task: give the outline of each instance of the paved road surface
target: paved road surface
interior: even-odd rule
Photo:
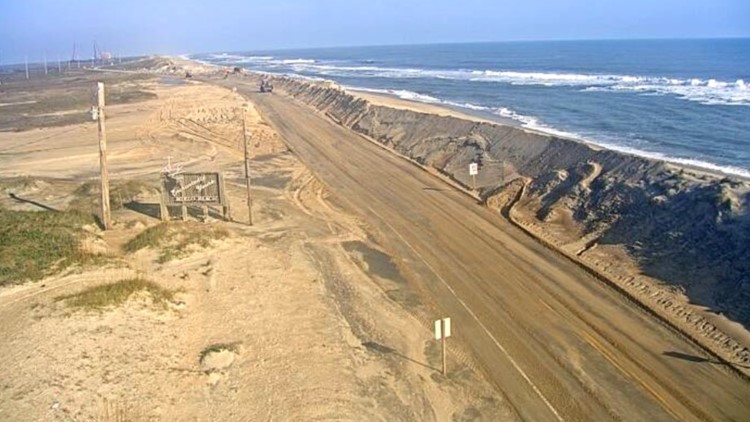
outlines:
[[[254,93],[255,86],[239,86],[240,92],[248,96],[310,169],[356,212],[383,235],[388,250],[419,275],[413,280],[447,315],[452,316],[457,334],[523,419],[532,421],[625,420],[750,420],[750,385],[717,363],[703,362],[708,356],[564,258],[549,251],[487,209],[423,171],[279,93],[261,95]]]

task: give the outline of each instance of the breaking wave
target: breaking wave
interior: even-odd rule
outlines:
[[[268,66],[285,66],[306,64],[308,65],[316,63],[316,61],[312,59],[305,59],[301,58],[291,59],[277,59],[272,56],[248,56],[226,53],[210,54],[208,60],[212,61],[215,64],[225,65],[242,64],[252,64]]]
[[[462,80],[474,82],[555,87],[575,87],[585,92],[630,92],[642,95],[671,95],[686,100],[708,105],[727,105],[750,106],[750,82],[740,79],[733,81],[722,81],[714,79],[686,79],[663,77],[605,74],[591,74],[489,70],[441,70],[409,68],[384,67],[368,65],[351,65],[344,62],[328,62],[322,63],[315,60],[302,58],[286,59],[269,56],[245,56],[225,53],[210,55],[210,61],[219,64],[246,64],[264,70],[274,70],[304,74],[310,76],[402,79],[425,78],[453,80]]]
[[[509,71],[497,69],[482,70],[470,69],[430,69],[414,66],[390,67],[372,60],[330,60],[260,55],[247,55],[222,53],[192,56],[217,65],[224,66],[241,65],[256,71],[315,80],[350,80],[380,79],[374,85],[420,86],[426,80],[464,81],[479,84],[492,84],[514,86],[558,87],[566,91],[588,93],[592,96],[616,93],[625,93],[641,96],[666,96],[707,105],[750,106],[750,82],[747,77],[724,81],[717,78],[682,78],[619,74],[534,71]],[[524,128],[556,136],[575,139],[606,148],[631,154],[743,177],[750,177],[750,170],[736,162],[717,164],[697,149],[687,146],[679,149],[668,147],[661,149],[658,142],[647,145],[627,135],[622,136],[601,134],[580,128],[583,134],[563,131],[549,125],[540,118],[522,113],[496,101],[499,97],[494,98],[487,104],[445,100],[424,92],[417,92],[406,89],[349,88],[348,89],[391,95],[406,100],[446,106],[470,111],[486,116],[493,115]],[[718,162],[728,161],[720,158]]]

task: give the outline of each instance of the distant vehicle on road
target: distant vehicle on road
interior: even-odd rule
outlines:
[[[265,80],[261,80],[259,88],[259,92],[264,93],[269,93],[273,92],[273,85],[269,82]]]

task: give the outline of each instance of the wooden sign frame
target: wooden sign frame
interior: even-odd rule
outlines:
[[[225,220],[231,221],[229,202],[226,193],[223,172],[183,172],[172,175],[162,172],[161,189],[161,201],[160,212],[162,222],[170,219],[168,206],[180,206],[182,210],[182,220],[187,220],[187,206],[200,206],[203,210],[204,217],[208,217],[208,205],[221,205]]]

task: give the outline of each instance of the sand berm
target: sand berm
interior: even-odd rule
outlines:
[[[480,200],[546,244],[580,263],[646,308],[730,362],[750,364],[748,327],[750,323],[750,216],[747,211],[750,183],[743,179],[608,150],[582,142],[493,122],[429,106],[347,90],[332,82],[266,75],[278,90],[316,109],[335,121],[469,190],[473,184],[468,173],[469,162],[480,163],[476,194]]]

